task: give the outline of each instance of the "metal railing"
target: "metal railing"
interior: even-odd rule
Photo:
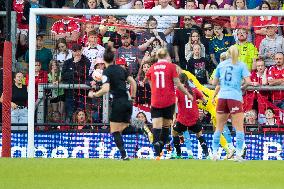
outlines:
[[[44,123],[45,113],[46,108],[45,107],[45,103],[46,95],[45,90],[52,89],[87,89],[85,90],[91,89],[91,87],[85,84],[62,84],[56,85],[52,84],[48,83],[50,84],[39,84],[38,89],[38,102],[36,103],[37,115],[37,123]],[[108,123],[109,121],[109,94],[105,94],[104,96],[103,94],[103,103],[102,122],[104,123]]]

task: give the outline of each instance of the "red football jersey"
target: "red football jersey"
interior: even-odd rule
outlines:
[[[257,82],[261,85],[263,85],[263,81],[262,83],[263,77],[265,77],[265,75],[259,75],[256,71],[252,71],[251,74],[251,76],[250,77],[252,82]],[[267,98],[268,98],[268,97],[270,93],[269,91],[260,91],[261,94]],[[266,78],[268,74],[268,69],[266,72]],[[249,92],[253,92],[251,91],[246,91]]]
[[[176,65],[165,61],[160,61],[151,66],[146,75],[146,77],[150,80],[151,84],[151,106],[155,107],[156,108],[164,108],[169,106],[175,103],[175,90],[174,85],[173,78],[178,78],[178,75],[176,69]]]
[[[70,33],[74,31],[79,32],[80,32],[80,26],[76,21],[72,20],[62,20],[64,19],[60,20],[54,23],[51,28],[51,32],[55,34],[61,34],[65,33],[70,32]]]
[[[177,89],[176,93],[178,101],[177,100],[178,110],[177,121],[186,126],[192,126],[196,123],[199,118],[199,114],[197,101],[198,99],[202,99],[203,96],[201,92],[195,88],[192,88],[193,93],[193,97],[194,97],[193,101],[188,99],[188,97],[182,93],[183,92]]]
[[[271,67],[270,68],[268,72],[268,80],[271,79],[280,79],[284,78],[284,67],[280,68],[279,69],[276,65]],[[284,91],[282,90],[278,91],[274,91],[272,92],[272,96],[273,100],[283,100],[284,98]]]

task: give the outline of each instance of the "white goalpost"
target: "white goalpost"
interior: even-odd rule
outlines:
[[[158,16],[284,16],[284,10],[186,10],[182,9],[172,10],[162,10],[140,9],[56,9],[38,8],[30,9],[29,28],[29,68],[28,109],[28,133],[27,156],[29,158],[33,158],[35,152],[34,147],[34,143],[35,107],[35,70],[36,48],[36,16],[41,15],[103,15],[101,16],[108,15],[124,16],[127,15],[141,15],[151,16],[149,15]]]

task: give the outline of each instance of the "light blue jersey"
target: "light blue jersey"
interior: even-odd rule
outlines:
[[[242,95],[241,86],[243,78],[248,77],[250,76],[250,72],[248,71],[247,67],[243,62],[239,62],[239,61],[235,64],[231,64],[232,60],[231,59],[227,59],[219,64],[216,69],[215,78],[219,79],[220,87],[218,98],[227,99],[231,99],[235,100],[242,101]]]

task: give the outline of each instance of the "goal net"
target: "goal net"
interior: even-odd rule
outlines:
[[[218,63],[224,58],[224,53],[231,45],[238,44],[242,50],[243,58],[250,70],[256,69],[255,60],[262,55],[265,60],[264,65],[269,67],[275,64],[272,56],[267,58],[267,53],[276,54],[279,50],[277,45],[270,51],[261,41],[266,37],[263,32],[271,31],[282,37],[282,19],[283,11],[279,10],[196,10],[154,9],[150,10],[142,9],[54,9],[36,8],[30,10],[29,31],[29,43],[28,64],[29,68],[28,93],[28,136],[27,157],[34,157],[38,150],[44,156],[48,152],[39,149],[39,144],[35,149],[35,132],[54,131],[70,132],[65,138],[73,139],[79,132],[85,132],[85,136],[91,136],[95,142],[102,145],[94,147],[89,137],[79,136],[81,140],[85,140],[82,146],[73,145],[74,148],[78,147],[71,156],[76,158],[76,152],[81,150],[84,157],[102,157],[107,148],[102,141],[105,135],[100,133],[108,130],[109,99],[108,94],[102,98],[88,99],[88,91],[97,89],[100,85],[100,70],[104,69],[102,58],[105,48],[111,47],[116,55],[116,63],[128,69],[129,74],[135,77],[139,89],[134,107],[133,117],[143,114],[150,124],[150,87],[142,84],[147,69],[155,60],[155,51],[163,46],[168,49],[171,55],[172,61],[179,65],[182,69],[192,73],[202,85],[209,84],[209,77]],[[148,140],[144,137],[133,135],[128,138],[129,143],[127,147],[131,153],[130,157],[143,156],[142,151],[150,150]],[[65,149],[59,149],[54,145],[53,157],[70,157],[65,153]],[[47,30],[39,30],[38,20],[42,18],[48,19]],[[91,156],[85,154],[84,150],[97,149]],[[281,110],[277,107],[276,117],[282,120]],[[114,157],[116,152],[109,150],[107,155]],[[97,132],[94,136],[86,132]],[[146,149],[140,147],[147,143]],[[272,104],[275,97],[269,99]],[[246,40],[248,45],[242,45]],[[53,140],[47,136],[46,140]],[[61,151],[60,155],[55,153]]]

